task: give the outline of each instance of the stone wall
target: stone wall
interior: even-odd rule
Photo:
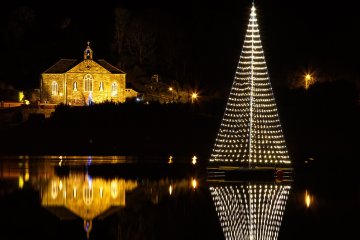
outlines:
[[[63,103],[71,105],[87,105],[90,93],[91,92],[85,90],[85,82],[84,77],[88,74],[90,74],[92,78],[92,90],[91,95],[93,103],[101,103],[106,101],[123,103],[126,99],[126,95],[125,91],[126,83],[125,74],[112,74],[94,61],[90,60],[85,60],[65,73],[42,73],[41,102],[57,104]],[[58,85],[58,95],[52,95],[52,83],[55,81]],[[117,95],[113,95],[112,90],[112,83],[116,83],[118,87]],[[74,84],[76,81],[76,88],[74,88]],[[99,87],[102,82],[102,89]]]
[[[65,103],[64,84],[65,74],[47,74],[43,73],[41,77],[41,102],[52,103],[54,104]],[[58,86],[58,94],[56,95],[52,95],[52,84],[54,81],[57,82]]]

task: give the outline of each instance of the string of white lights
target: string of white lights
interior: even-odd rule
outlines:
[[[210,191],[220,223],[224,233],[225,239],[277,240],[288,196],[291,188],[290,185],[284,184],[278,185],[274,183],[242,183],[244,184],[232,185],[210,186]]]
[[[244,41],[243,47],[235,73],[234,79],[218,134],[216,138],[213,150],[210,158],[210,162],[233,162],[245,167],[254,166],[254,162],[258,166],[286,166],[291,163],[288,153],[282,129],[272,88],[262,47],[255,9],[254,5],[251,9],[250,18]]]

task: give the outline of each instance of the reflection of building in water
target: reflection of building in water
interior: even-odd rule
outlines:
[[[84,219],[84,227],[88,235],[91,230],[92,222],[93,219],[112,210],[111,209],[125,206],[125,194],[127,190],[131,190],[137,187],[137,182],[120,179],[91,178],[88,174],[71,174],[70,176],[64,177],[60,177],[54,176],[47,181],[42,182],[41,187],[41,204],[55,214],[61,218],[66,218],[74,214]],[[67,210],[71,212],[71,213],[65,211]]]
[[[122,157],[91,157],[68,156],[64,157],[54,156],[47,156],[43,157],[15,157],[0,161],[0,181],[7,184],[0,191],[0,197],[7,195],[19,190],[30,188],[39,191],[42,206],[62,220],[69,220],[84,219],[83,226],[79,224],[79,228],[83,227],[88,236],[93,228],[93,219],[104,219],[112,214],[121,215],[116,217],[123,226],[117,225],[118,236],[128,236],[133,233],[134,229],[126,229],[129,223],[135,226],[142,226],[144,219],[132,218],[128,219],[121,214],[126,213],[131,216],[133,208],[139,209],[143,206],[149,207],[149,203],[156,205],[160,203],[195,190],[199,184],[195,178],[174,178],[170,176],[160,179],[156,178],[131,180],[123,179],[121,175],[114,175],[114,164],[122,164],[130,160]],[[90,162],[93,170],[99,167],[103,170],[109,169],[113,177],[91,176],[87,175]],[[141,231],[140,227],[135,231]]]
[[[290,184],[258,183],[238,183],[240,184],[222,185],[211,185],[210,190],[225,238],[226,239],[241,239],[254,240],[258,239],[271,240],[277,239],[281,223],[290,189]]]

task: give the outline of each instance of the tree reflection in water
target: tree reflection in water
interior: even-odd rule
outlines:
[[[237,239],[256,240],[260,239],[269,240],[277,240],[287,200],[291,187],[290,183],[264,182],[235,182],[226,184],[222,183],[210,183],[209,187],[215,207],[224,235],[225,239]]]

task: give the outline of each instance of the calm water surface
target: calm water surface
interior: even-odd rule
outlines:
[[[147,165],[142,164],[135,158],[112,156],[98,157],[71,157],[51,156],[33,157],[0,157],[0,239],[167,239],[358,239],[358,223],[360,196],[360,184],[340,178],[305,174],[296,176],[292,181],[270,182],[259,181],[235,182],[209,182],[203,172],[190,163],[183,162],[179,163],[176,158],[157,158]]]

